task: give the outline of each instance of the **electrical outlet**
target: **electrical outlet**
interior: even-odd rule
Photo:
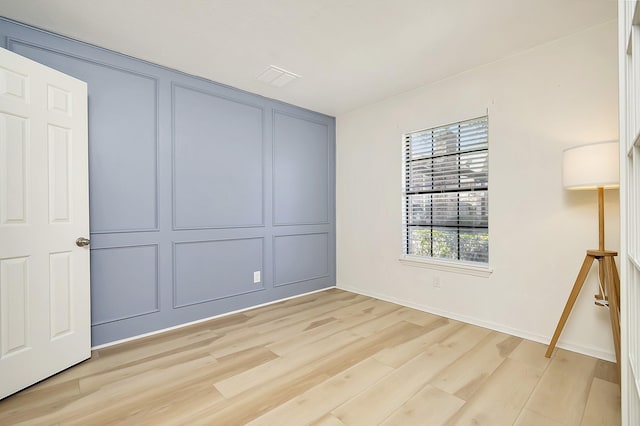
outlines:
[[[433,280],[433,287],[436,288],[441,288],[440,277],[434,277]]]
[[[254,284],[262,282],[261,281],[261,272],[259,271],[254,271],[253,278],[253,280]]]

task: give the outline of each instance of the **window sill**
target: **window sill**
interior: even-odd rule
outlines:
[[[403,264],[409,266],[419,267],[469,275],[481,277],[489,277],[494,270],[488,266],[483,266],[479,264],[445,261],[447,260],[439,260],[428,258],[424,258],[416,256],[404,256],[398,260]]]

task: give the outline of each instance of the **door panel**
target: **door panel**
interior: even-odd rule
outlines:
[[[3,196],[0,202],[0,224],[26,223],[26,198],[27,138],[27,119],[4,113],[0,113],[0,186]]]
[[[76,246],[75,239],[89,235],[87,157],[87,92],[85,83],[6,50],[0,48],[0,378],[0,399],[90,357],[89,272],[89,248]]]
[[[0,333],[2,334],[0,356],[4,358],[28,347],[27,325],[28,321],[27,317],[28,311],[27,301],[29,280],[28,277],[28,257],[19,257],[21,258],[7,259],[0,260],[0,298],[1,304]]]
[[[51,331],[50,335],[52,339],[57,339],[73,331],[71,318],[72,314],[71,291],[72,293],[71,273],[72,252],[50,253],[50,275],[49,279],[50,285],[50,312],[51,316],[50,321],[51,327]]]

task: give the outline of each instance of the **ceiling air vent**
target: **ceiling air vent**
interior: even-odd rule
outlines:
[[[300,76],[296,74],[278,67],[271,65],[256,78],[261,81],[276,87],[282,87],[286,85],[292,81],[300,77]]]

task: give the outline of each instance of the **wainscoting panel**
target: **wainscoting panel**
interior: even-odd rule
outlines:
[[[8,20],[0,17],[0,46],[88,82],[89,98],[89,175],[90,187],[92,344],[96,346],[329,287],[335,285],[335,118],[253,94]],[[20,196],[24,189],[19,162],[10,172],[17,179],[8,185],[15,198],[0,201],[0,223],[6,225],[28,220],[28,211]],[[64,93],[52,87],[46,107],[57,110],[61,116],[74,111]],[[14,75],[0,75],[7,82],[4,96],[27,97],[26,86]],[[65,192],[54,192],[55,207],[50,220],[65,221]],[[22,158],[24,147],[16,146],[9,153],[12,160]],[[57,161],[63,161],[64,142],[55,144]],[[254,283],[254,272],[260,271],[259,283]],[[20,132],[18,121],[12,131]],[[0,157],[0,165],[10,160]]]
[[[175,189],[174,208],[175,229],[259,226],[263,225],[263,108],[242,103],[174,84],[173,89],[173,113],[174,185]]]
[[[156,245],[91,249],[91,273],[92,325],[98,325],[131,318],[156,312],[159,310],[158,295],[158,251]]]
[[[293,284],[329,276],[329,239],[327,233],[317,233],[315,234],[287,235],[274,237],[273,241],[274,263],[274,286],[280,286]]]
[[[245,239],[174,243],[174,308],[178,308],[206,302],[260,290],[264,288],[261,280],[254,284],[254,272],[263,273],[263,238],[258,238]]]
[[[274,115],[273,143],[274,147],[273,163],[274,175],[274,225],[290,225],[328,223],[329,219],[329,130],[327,124],[276,111]]]

